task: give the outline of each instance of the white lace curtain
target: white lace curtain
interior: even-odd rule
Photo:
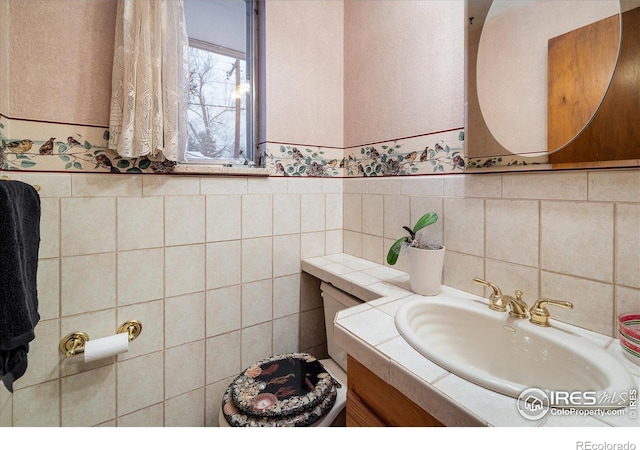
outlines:
[[[118,5],[112,87],[109,147],[125,158],[133,158],[146,155],[153,159],[180,160],[184,154],[187,134],[187,108],[189,81],[189,54],[182,0],[118,0]]]

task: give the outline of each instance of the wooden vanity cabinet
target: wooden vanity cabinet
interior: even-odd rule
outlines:
[[[346,411],[346,427],[371,427],[394,426],[431,427],[444,425],[413,402],[399,391],[385,382],[350,355],[348,355],[348,383]]]

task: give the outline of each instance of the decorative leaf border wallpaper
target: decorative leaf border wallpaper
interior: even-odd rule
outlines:
[[[0,169],[5,170],[72,172],[151,173],[170,173],[174,166],[172,162],[153,161],[145,157],[129,159],[123,158],[113,151],[107,148],[109,135],[108,129],[103,127],[10,119],[0,115]]]
[[[318,147],[281,143],[268,142],[261,145],[262,156],[267,170],[271,176],[318,177],[379,177],[452,173],[463,173],[466,169],[535,164],[544,163],[544,157],[540,160],[512,156],[468,159],[464,157],[464,129],[450,130],[349,148]],[[108,129],[104,127],[14,119],[0,115],[0,169],[10,171],[128,173],[145,173],[166,174],[174,172],[175,163],[168,161],[154,161],[146,157],[127,159],[108,149]]]
[[[366,145],[342,149],[267,143],[266,155],[266,166],[274,175],[285,176],[336,177],[361,177],[413,175],[464,172],[465,167],[464,150],[464,132],[459,129]]]
[[[467,169],[479,169],[495,167],[498,168],[502,167],[521,166],[526,166],[544,164],[548,164],[548,157],[545,155],[526,157],[515,155],[510,155],[508,156],[499,156],[475,158],[467,158]]]

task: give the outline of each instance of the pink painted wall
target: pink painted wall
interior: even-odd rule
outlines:
[[[266,89],[265,96],[267,140],[273,142],[284,142],[329,147],[343,147],[343,99],[344,95],[343,60],[343,2],[320,0],[270,0],[265,3],[266,13],[265,45],[266,49]]]
[[[10,38],[8,49],[2,49],[8,57],[2,61],[7,62],[7,85],[1,85],[3,97],[8,94],[8,104],[0,111],[11,117],[108,126],[111,88],[111,69],[113,54],[116,7],[118,2],[111,0],[19,0],[10,0],[3,6],[8,14],[2,21],[7,21]]]
[[[464,41],[462,32],[464,20],[464,2],[437,1],[344,1],[344,32],[345,84],[344,115],[345,147],[362,145],[372,142],[383,141],[456,128],[464,126]]]

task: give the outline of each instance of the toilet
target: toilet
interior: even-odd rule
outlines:
[[[315,426],[320,427],[345,426],[345,414],[347,382],[347,354],[335,344],[333,336],[333,321],[338,311],[362,303],[362,301],[322,281],[321,288],[323,301],[329,359],[317,360],[314,356],[307,353],[287,353],[266,358],[249,366],[230,384],[223,396],[219,413],[219,427],[239,426]]]

